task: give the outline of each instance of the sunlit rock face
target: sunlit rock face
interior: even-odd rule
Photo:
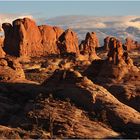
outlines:
[[[81,54],[86,55],[88,55],[91,60],[97,59],[99,57],[96,55],[96,51],[95,50],[98,46],[99,48],[99,41],[97,36],[95,32],[90,32],[92,33],[88,32],[86,35],[85,40],[81,41],[81,43],[79,47],[80,49]]]
[[[58,27],[54,26],[45,25],[37,26],[35,22],[32,20],[28,18],[23,18],[25,19],[18,19],[14,21],[13,21],[12,25],[9,23],[3,23],[2,26],[3,29],[5,34],[4,47],[4,49],[6,53],[11,55],[20,57],[21,56],[27,56],[31,57],[42,56],[46,56],[50,54],[59,54],[64,52],[67,53],[74,53],[79,54],[78,42],[78,38],[76,34],[76,33],[69,29],[64,32],[64,30]]]
[[[78,41],[78,37],[76,33],[72,30],[70,29],[68,29],[60,36],[58,42],[59,40],[58,45],[60,50],[60,54],[61,52],[62,54],[67,52],[68,53],[74,53],[78,55],[79,55],[80,51],[79,53]]]
[[[140,44],[136,41],[135,42],[132,38],[128,37],[127,37],[124,44],[124,49],[129,51],[133,49],[137,49],[140,48]]]

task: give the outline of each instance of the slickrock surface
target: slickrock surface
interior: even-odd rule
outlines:
[[[114,130],[120,131],[121,130],[128,134],[133,134],[134,136],[133,132],[139,133],[140,129],[139,124],[140,126],[140,113],[135,110],[132,108],[122,103],[118,100],[112,95],[104,88],[100,86],[96,85],[90,80],[85,77],[82,76],[79,72],[73,71],[68,71],[62,70],[64,71],[56,71],[53,76],[43,83],[43,85],[45,85],[53,92],[54,96],[62,98],[69,98],[76,104],[77,104],[90,111],[90,112],[95,111],[98,115],[103,117],[101,112],[105,110],[105,117],[108,122]]]
[[[40,96],[40,95],[36,98],[38,99],[30,100],[30,93],[27,99],[25,100],[25,94],[21,93],[16,99],[20,98],[24,99],[25,101],[21,100],[23,104],[19,104],[18,100],[17,101],[18,104],[14,104],[14,102],[11,103],[6,97],[5,99],[5,103],[2,99],[2,104],[0,108],[6,111],[1,113],[5,116],[0,116],[1,119],[6,121],[11,127],[8,127],[0,125],[0,137],[3,138],[25,138],[40,138],[44,139],[49,138],[116,138],[120,137],[120,134],[112,130],[106,125],[100,122],[98,122],[89,119],[88,114],[84,111],[80,109],[79,109],[70,103],[65,101],[56,100],[51,97],[44,96],[46,95]],[[14,96],[14,94],[10,96]]]
[[[128,52],[126,52],[123,50],[122,43],[117,39],[113,37],[111,37],[109,43],[109,48],[106,60],[101,60],[93,61],[92,65],[90,65],[88,69],[84,72],[88,74],[86,75],[91,75],[93,74],[95,77],[95,75],[99,77],[97,78],[104,81],[102,82],[105,82],[109,80],[107,79],[113,80],[111,79],[121,80],[126,74],[131,73],[135,73],[139,72],[139,69],[135,66],[133,64],[133,60],[129,57]]]
[[[84,111],[73,106],[69,103],[60,101],[45,99],[46,100],[41,99],[43,100],[37,101],[34,105],[33,103],[27,104],[26,109],[29,109],[29,118],[33,121],[35,116],[39,124],[42,123],[44,124],[44,127],[46,127],[47,123],[46,123],[49,119],[52,124],[52,128],[53,137],[70,138],[108,138],[119,137],[119,133],[115,132],[103,124],[104,123],[94,121],[89,119],[87,114]],[[34,106],[38,106],[35,111],[34,110]]]

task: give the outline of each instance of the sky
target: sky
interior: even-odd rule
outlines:
[[[0,14],[6,14],[31,15],[36,18],[49,18],[66,15],[79,15],[98,16],[117,16],[136,15],[140,15],[140,1],[10,1],[0,1]]]

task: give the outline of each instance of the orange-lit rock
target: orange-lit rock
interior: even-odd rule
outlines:
[[[80,51],[79,53],[78,41],[78,37],[76,33],[70,29],[67,29],[59,38],[58,44],[60,51],[61,54],[68,53],[76,53],[74,54],[79,55]]]
[[[0,37],[0,58],[3,58],[5,56],[5,52],[3,50],[3,44],[4,38],[2,37]]]
[[[0,60],[0,81],[3,82],[13,82],[19,80],[23,80],[25,79],[25,75],[21,65],[18,61],[18,60],[10,58],[3,58],[1,59]]]
[[[14,21],[12,25],[8,23],[4,23],[2,26],[4,30],[5,34],[4,49],[8,55],[9,54],[15,56],[27,56],[31,57],[40,56],[45,56],[45,55],[58,53],[58,51],[56,43],[57,38],[62,34],[63,30],[57,27],[53,27],[45,25],[44,26],[40,26],[38,27],[34,21],[30,19],[26,18],[22,19],[18,19]]]
[[[133,40],[134,39],[127,37],[129,38],[126,38],[124,45],[123,44],[124,49],[129,51],[130,50],[139,48],[140,46],[138,42]]]
[[[79,47],[80,49],[80,53],[84,55],[88,55],[91,60],[98,58],[99,58],[96,54],[95,48],[96,49],[98,46],[99,48],[99,41],[97,37],[95,32],[91,32],[90,34],[89,31],[86,35],[85,40],[82,41]]]
[[[104,49],[107,50],[109,49],[109,42],[111,37],[109,36],[107,36],[104,40]]]
[[[123,54],[123,49],[121,41],[120,41],[117,39],[113,37],[111,37],[109,41],[108,48],[109,49],[108,53],[107,57],[108,55],[108,60],[113,62],[114,64],[118,64],[119,62],[120,61],[121,61]]]

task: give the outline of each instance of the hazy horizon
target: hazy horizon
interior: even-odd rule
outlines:
[[[77,15],[96,16],[123,16],[134,15],[138,15],[140,14],[140,10],[139,5],[140,5],[140,1],[0,1],[0,14],[13,15],[31,15],[36,18],[50,18],[60,16],[73,15]]]

